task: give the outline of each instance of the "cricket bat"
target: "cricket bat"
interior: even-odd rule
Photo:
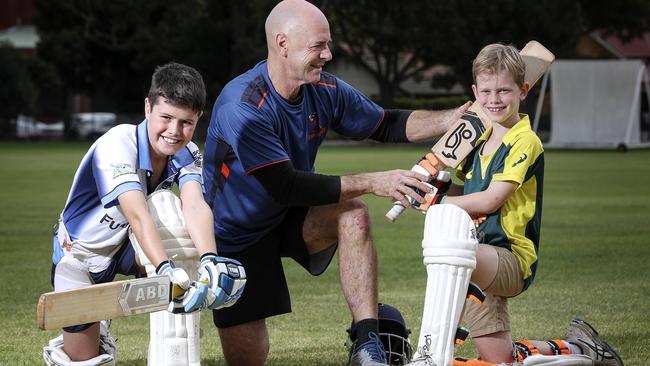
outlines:
[[[173,295],[178,296],[178,291],[184,291],[179,287],[173,288],[168,276],[163,275],[137,279],[126,280],[94,285],[82,288],[42,294],[39,299],[37,309],[37,324],[40,329],[47,330],[117,318],[126,316],[153,312],[167,309]]]
[[[432,148],[430,153],[411,169],[431,178],[429,183],[432,188],[432,192],[426,194],[425,198],[427,202],[415,208],[425,212],[435,201],[437,190],[442,182],[438,179],[446,168],[456,168],[470,153],[476,145],[478,140],[491,125],[491,121],[487,117],[478,103],[474,103],[463,115],[438,141]],[[555,57],[552,53],[537,41],[529,41],[520,52],[526,66],[525,81],[532,87],[542,76],[550,66]],[[404,210],[404,206],[396,203],[386,216],[390,221],[395,221]],[[417,202],[413,201],[416,207]]]

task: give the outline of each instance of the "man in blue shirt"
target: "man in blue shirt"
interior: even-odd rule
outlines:
[[[325,271],[338,246],[342,288],[356,324],[357,345],[351,359],[353,364],[385,364],[386,360],[377,335],[377,281],[376,254],[371,234],[367,208],[358,196],[369,193],[394,199],[408,206],[405,194],[424,202],[414,188],[428,192],[424,176],[405,170],[399,170],[342,176],[329,176],[315,173],[314,163],[318,149],[330,129],[346,137],[359,140],[368,138],[389,142],[425,141],[442,134],[460,116],[466,105],[457,110],[437,112],[384,110],[345,82],[321,70],[325,63],[331,59],[329,24],[323,13],[313,5],[303,0],[287,0],[280,3],[269,13],[265,26],[269,58],[227,84],[215,103],[206,140],[204,166],[205,196],[214,213],[218,252],[241,261],[247,270],[247,285],[241,300],[232,307],[213,312],[228,365],[264,365],[269,349],[265,318],[291,311],[290,299],[280,257],[291,257],[315,276]]]

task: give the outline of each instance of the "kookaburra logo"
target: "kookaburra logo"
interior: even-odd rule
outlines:
[[[463,141],[470,141],[471,146],[475,146],[477,140],[483,133],[485,129],[481,120],[475,112],[469,111],[464,113],[462,117],[463,122],[459,124],[446,140],[444,144],[444,149],[441,154],[446,158],[457,159],[456,151]]]
[[[420,350],[422,354],[428,354],[431,348],[431,342],[432,344],[431,336],[432,335],[428,334],[424,336],[425,340],[424,344],[421,348],[421,350]]]

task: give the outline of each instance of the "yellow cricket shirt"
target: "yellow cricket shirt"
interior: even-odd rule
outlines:
[[[539,243],[542,206],[544,166],[544,155],[541,141],[532,130],[528,116],[520,113],[520,121],[511,128],[504,136],[501,144],[494,152],[485,156],[481,155],[483,145],[490,135],[492,130],[488,129],[479,140],[475,149],[466,160],[462,162],[458,169],[458,175],[464,182],[464,194],[485,191],[492,181],[509,181],[519,185],[514,192],[498,210],[488,215],[486,219],[477,226],[478,242],[507,248],[512,251],[518,260],[525,284],[524,289],[533,281],[537,265],[537,255]]]

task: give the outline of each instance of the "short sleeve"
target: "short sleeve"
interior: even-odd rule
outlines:
[[[530,168],[535,164],[540,156],[543,152],[543,148],[541,142],[533,133],[523,135],[512,144],[508,154],[505,159],[502,173],[494,174],[493,181],[512,181],[520,184],[525,181]]]
[[[179,189],[186,182],[191,180],[196,181],[203,185],[202,168],[203,161],[203,157],[197,145],[192,142],[190,142],[186,147],[190,157],[186,162],[180,169],[179,180]]]
[[[241,163],[244,170],[247,174],[261,167],[289,159],[288,155],[284,148],[278,135],[274,130],[271,118],[265,118],[261,111],[255,110],[253,106],[243,103],[231,103],[221,106],[216,116],[219,129],[223,138],[231,146]]]
[[[359,91],[342,80],[336,78],[337,99],[337,122],[333,126],[334,131],[346,137],[356,139],[363,139],[367,138],[376,130],[383,119],[384,114],[384,110]]]
[[[133,190],[139,190],[144,191],[141,185],[137,172],[137,150],[134,136],[129,136],[126,129],[120,129],[114,128],[101,138],[97,140],[91,161],[93,174],[97,187],[97,191],[102,203],[106,208],[115,205],[115,201],[120,194],[126,191]]]

